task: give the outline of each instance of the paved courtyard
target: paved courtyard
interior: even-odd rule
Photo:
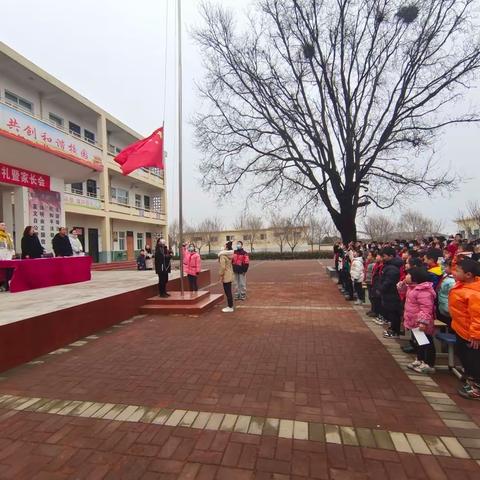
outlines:
[[[173,317],[140,316],[0,375],[0,479],[70,480],[75,479],[217,479],[221,480],[286,479],[480,479],[480,406],[455,396],[456,380],[445,372],[426,378],[401,368],[408,359],[395,342],[381,339],[381,330],[364,316],[365,310],[345,301],[324,271],[324,266],[317,261],[254,262],[248,278],[249,298],[231,315],[221,314],[220,307],[202,317],[177,316]]]

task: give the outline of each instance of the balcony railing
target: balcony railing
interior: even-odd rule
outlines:
[[[10,135],[39,148],[51,150],[52,154],[67,155],[71,157],[75,157],[84,162],[89,162],[93,164],[101,165],[102,161],[101,148],[98,144],[93,144],[84,140],[76,135],[72,135],[65,129],[58,125],[54,125],[47,120],[35,115],[27,110],[11,103],[0,97],[0,129]]]
[[[64,192],[64,200],[67,205],[71,205],[84,207],[93,209],[98,210],[102,210],[104,207],[102,200],[95,195],[91,194],[83,195],[84,194],[75,193],[75,189],[74,191],[73,188],[71,192],[67,191]]]
[[[132,206],[128,204],[124,204],[114,200],[110,200],[110,210],[114,212],[121,213],[132,216],[137,217],[153,219],[162,220],[165,216],[165,212],[161,211],[160,212]]]

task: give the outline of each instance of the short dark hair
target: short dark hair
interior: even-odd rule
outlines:
[[[416,267],[409,270],[408,274],[410,274],[413,283],[417,283],[418,284],[422,283],[427,282],[431,279],[430,278],[428,271],[423,267]]]
[[[381,255],[394,256],[396,255],[396,250],[392,247],[384,247],[381,253],[383,254]]]
[[[434,248],[432,249],[431,249],[426,252],[426,257],[435,261],[436,262],[437,262],[439,258],[443,255],[443,253],[440,249]]]
[[[474,275],[475,276],[480,276],[480,264],[476,261],[472,259],[468,258],[462,260],[458,263],[458,267],[460,267],[464,272],[465,273],[470,273]]]
[[[228,250],[232,250],[232,241],[228,241],[226,244],[226,249]]]
[[[408,262],[412,267],[412,269],[415,268],[422,267],[423,265],[423,264],[422,260],[418,257],[413,257],[409,259]]]
[[[33,227],[29,225],[30,226],[26,226],[23,233],[23,237],[29,236],[30,232],[30,231]]]

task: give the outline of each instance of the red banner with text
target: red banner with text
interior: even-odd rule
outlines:
[[[34,189],[50,190],[50,176],[41,174],[20,168],[11,166],[1,163],[0,164],[0,182],[17,185]]]

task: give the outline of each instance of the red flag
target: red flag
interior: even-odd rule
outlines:
[[[154,167],[164,169],[163,156],[163,126],[153,132],[150,136],[142,140],[140,140],[130,145],[121,151],[114,159],[121,167],[123,175],[127,175],[137,169],[144,167]]]

